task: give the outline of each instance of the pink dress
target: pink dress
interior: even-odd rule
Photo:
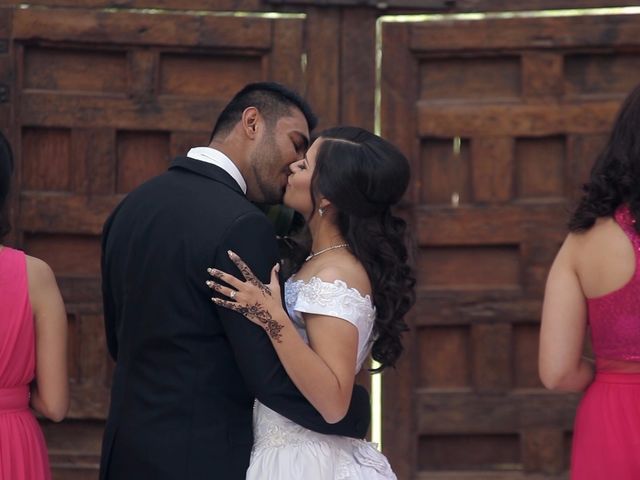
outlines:
[[[35,343],[34,320],[29,298],[25,253],[4,246],[0,252],[0,480],[47,480],[51,478],[45,441],[41,430],[33,414],[29,408],[29,385],[35,374]]]
[[[615,212],[615,219],[630,239],[634,247],[636,268],[632,279],[623,287],[606,295],[588,300],[589,323],[591,328],[591,339],[596,360],[596,373],[594,381],[587,389],[578,408],[574,430],[571,466],[571,480],[640,480],[640,236],[634,229],[635,222],[627,206],[622,206]]]

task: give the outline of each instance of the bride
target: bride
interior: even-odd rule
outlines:
[[[369,354],[382,365],[380,369],[394,365],[402,350],[401,335],[407,328],[403,318],[413,302],[415,280],[408,265],[405,241],[406,222],[392,214],[391,207],[398,203],[407,188],[410,176],[408,161],[393,145],[368,131],[353,127],[342,127],[324,131],[308,150],[306,157],[292,165],[283,203],[306,217],[312,240],[312,250],[296,274],[285,283],[283,307],[278,279],[279,264],[273,268],[270,285],[262,284],[236,254],[228,253],[245,278],[244,282],[225,272],[209,269],[215,280],[206,283],[220,295],[212,299],[218,306],[235,310],[265,329],[285,369],[296,386],[329,423],[339,422],[345,415],[350,402],[355,377]],[[254,443],[247,480],[272,480],[397,479],[385,457],[366,441],[320,434],[303,428],[256,401],[254,413]]]

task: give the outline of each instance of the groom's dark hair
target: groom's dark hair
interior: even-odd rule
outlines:
[[[255,107],[262,115],[269,126],[273,125],[282,117],[290,114],[291,107],[299,109],[305,117],[310,131],[314,129],[317,123],[317,119],[308,103],[297,93],[280,84],[273,82],[258,82],[246,85],[243,89],[238,92],[220,114],[213,128],[209,141],[213,140],[216,136],[225,135],[241,120],[243,111],[249,107]]]

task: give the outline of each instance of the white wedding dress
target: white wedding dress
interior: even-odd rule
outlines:
[[[256,400],[254,412],[254,442],[246,480],[397,480],[387,460],[372,443],[347,437],[319,434],[298,425],[265,406]],[[287,310],[301,336],[308,343],[302,312],[336,317],[346,320],[357,327],[359,335],[357,362],[357,371],[368,356],[371,343],[370,339],[375,317],[375,310],[369,296],[364,297],[357,291],[338,279],[331,284],[314,276],[309,282],[290,280],[285,283],[285,301]]]

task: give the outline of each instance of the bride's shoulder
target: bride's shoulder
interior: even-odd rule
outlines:
[[[363,297],[371,294],[371,285],[366,271],[362,265],[358,263],[357,264],[339,263],[328,263],[323,265],[314,272],[310,277],[316,278],[326,283],[334,284],[337,282],[343,282],[348,288],[352,288],[358,291]]]

